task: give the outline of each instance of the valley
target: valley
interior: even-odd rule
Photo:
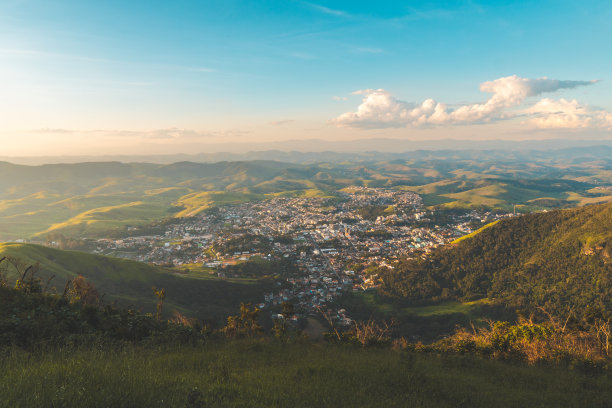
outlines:
[[[515,162],[504,166],[463,161],[451,162],[463,170],[451,170],[445,161],[395,162],[294,164],[279,162],[142,164],[105,163],[49,166],[20,168],[24,174],[1,180],[7,186],[24,176],[23,185],[5,188],[1,217],[12,221],[1,226],[0,258],[0,290],[5,291],[4,307],[14,310],[0,320],[7,331],[0,341],[12,345],[20,337],[34,348],[68,338],[87,355],[92,340],[105,350],[134,350],[129,364],[142,364],[139,359],[155,347],[174,349],[177,364],[184,365],[186,354],[198,353],[204,343],[231,359],[260,350],[309,353],[308,359],[291,361],[297,368],[322,364],[333,351],[355,354],[345,347],[359,347],[364,357],[421,361],[419,368],[438,383],[452,358],[474,367],[484,364],[481,357],[585,366],[584,370],[602,370],[609,359],[605,346],[611,308],[612,205],[608,162],[579,160],[571,169],[539,159],[534,163]],[[78,282],[87,282],[100,296],[92,306],[77,294]],[[510,368],[500,361],[495,369],[508,373]],[[551,379],[552,372],[544,370],[538,376]],[[20,364],[11,356],[7,363],[17,368]],[[189,398],[205,398],[191,389]],[[39,370],[49,371],[47,363],[42,360]],[[138,375],[130,381],[151,381]],[[342,367],[341,378],[351,377]],[[428,356],[440,355],[441,362]]]
[[[340,327],[350,327],[353,320],[375,315],[382,319],[392,317],[400,322],[399,332],[430,339],[449,333],[457,322],[466,325],[497,316],[513,317],[512,306],[501,304],[498,295],[481,288],[465,294],[446,278],[422,290],[423,282],[406,277],[404,270],[445,253],[444,248],[462,247],[503,228],[499,223],[522,213],[609,201],[608,162],[575,158],[576,164],[560,178],[560,167],[538,156],[533,163],[515,162],[492,164],[463,161],[452,162],[463,170],[451,170],[446,162],[430,159],[416,163],[390,162],[299,164],[271,162],[221,163],[212,164],[178,163],[170,165],[102,163],[32,167],[5,165],[4,170],[27,181],[18,189],[9,187],[4,194],[32,193],[17,200],[3,200],[6,218],[20,219],[16,212],[39,205],[61,217],[71,210],[78,214],[11,244],[4,244],[1,253],[24,258],[25,262],[40,262],[40,276],[62,282],[81,273],[111,299],[151,311],[155,303],[150,286],[167,288],[169,296],[168,307],[219,324],[242,301],[251,302],[264,312],[262,318],[270,325],[285,301],[295,305],[294,323],[304,325],[310,316],[319,318],[323,308]],[[58,269],[51,261],[59,257],[41,253],[52,249],[75,250],[113,258],[95,258]],[[232,288],[231,300],[219,305],[214,295],[221,287]],[[106,274],[104,267],[86,267],[86,263],[100,264],[101,259],[114,270]],[[62,177],[75,180],[70,187],[50,181]],[[33,193],[44,184],[55,193]],[[37,211],[29,211],[28,222],[35,224]],[[607,234],[605,215],[597,225]],[[3,224],[2,234],[10,234],[11,224]],[[48,247],[24,246],[19,249],[18,244],[28,242]],[[198,187],[224,190],[198,192]],[[61,193],[74,196],[56,201]],[[436,273],[427,272],[428,279],[435,279]],[[76,259],[86,255],[71,251]],[[106,206],[86,209],[104,202]],[[187,286],[192,294],[183,294]]]
[[[603,0],[530,2],[460,1],[156,1],[0,0],[0,408],[153,408],[419,407],[423,408],[612,407],[612,84],[609,75],[612,3]]]
[[[576,151],[572,157],[567,151],[534,151],[517,154],[495,151],[468,154],[457,151],[425,151],[418,155],[407,153],[403,159],[399,154],[392,160],[367,156],[345,161],[288,163],[261,160],[240,162],[154,164],[106,162],[29,166],[0,162],[0,241],[43,239],[49,234],[56,233],[71,237],[104,237],[125,235],[130,228],[146,226],[162,219],[194,216],[210,208],[262,201],[280,197],[337,197],[342,189],[349,187],[387,188],[416,193],[421,196],[426,207],[464,210],[485,208],[506,211],[527,212],[612,201],[612,149],[609,145]]]

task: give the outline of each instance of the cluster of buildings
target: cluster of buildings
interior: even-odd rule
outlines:
[[[475,221],[491,221],[504,215],[474,211],[453,218],[452,222],[439,225],[432,224],[433,212],[425,209],[420,196],[412,192],[380,188],[354,187],[340,192],[338,197],[278,197],[263,201],[222,207],[216,211],[189,218],[175,220],[157,234],[116,239],[100,239],[89,243],[91,252],[127,258],[177,268],[198,267],[220,277],[236,277],[228,266],[255,260],[262,261],[286,260],[293,266],[277,276],[277,290],[265,294],[259,308],[275,310],[284,302],[291,302],[302,315],[312,313],[327,305],[343,292],[363,290],[376,285],[376,276],[367,271],[383,266],[393,268],[393,264],[401,258],[422,256],[431,250],[471,231]],[[334,315],[342,325],[351,321],[346,312],[334,311]]]

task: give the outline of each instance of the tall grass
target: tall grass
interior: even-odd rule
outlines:
[[[519,365],[470,357],[394,351],[389,349],[295,343],[289,344],[265,340],[245,340],[241,341],[214,341],[203,347],[172,347],[161,349],[133,346],[116,349],[99,349],[61,350],[45,353],[29,353],[13,349],[5,350],[0,359],[0,407],[332,407],[609,407],[612,399],[612,378],[607,373],[595,375],[558,368]]]

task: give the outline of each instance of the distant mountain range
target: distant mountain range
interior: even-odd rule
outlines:
[[[423,151],[407,153],[411,158],[377,159],[349,160],[321,162],[322,154],[317,163],[293,163],[267,160],[225,161],[212,163],[180,162],[169,164],[106,162],[96,162],[31,166],[0,162],[0,240],[42,237],[51,232],[59,232],[67,236],[108,236],[109,231],[120,232],[130,226],[140,226],[171,217],[191,216],[215,206],[236,204],[282,196],[329,196],[348,186],[384,187],[413,191],[421,195],[426,205],[461,209],[481,207],[509,210],[518,204],[520,212],[581,205],[612,201],[612,147],[601,146],[550,151]]]
[[[518,141],[502,140],[458,140],[454,139],[423,141],[414,141],[398,139],[364,139],[345,141],[329,141],[320,139],[268,143],[218,144],[208,146],[205,152],[190,154],[148,155],[63,156],[14,157],[8,156],[0,156],[0,160],[18,164],[36,165],[54,163],[75,163],[101,161],[136,162],[168,164],[182,161],[203,162],[269,160],[297,163],[360,161],[430,158],[442,158],[450,156],[467,159],[482,157],[506,159],[512,158],[528,160],[534,157],[567,158],[585,157],[600,158],[610,157],[612,153],[612,139],[588,140],[555,139]]]

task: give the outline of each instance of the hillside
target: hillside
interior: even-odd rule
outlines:
[[[28,166],[0,163],[0,239],[11,240],[42,235],[58,231],[71,236],[105,234],[108,230],[146,224],[165,218],[174,216],[184,210],[204,209],[217,203],[238,203],[261,197],[254,197],[241,189],[248,186],[252,186],[280,175],[287,164],[259,161],[246,163],[238,162],[225,162],[212,164],[180,163],[165,165],[108,162]],[[193,199],[196,192],[207,192],[211,194]]]
[[[583,359],[575,355],[555,355],[550,359],[527,365],[521,354],[482,355],[460,343],[458,349],[450,349],[442,343],[430,346],[399,341],[391,348],[387,341],[365,345],[349,342],[312,342],[295,331],[281,336],[245,330],[247,321],[257,316],[242,313],[227,321],[240,331],[216,331],[192,321],[168,321],[113,307],[97,307],[86,302],[75,291],[64,296],[41,293],[33,285],[16,289],[0,286],[0,396],[0,407],[208,407],[312,407],[411,406],[434,407],[510,407],[607,406],[612,393],[609,359]],[[542,346],[538,340],[520,344]]]
[[[75,285],[64,295],[41,293],[39,285],[0,286],[0,407],[191,407],[220,406],[225,407],[400,406],[447,407],[586,406],[607,407],[611,394],[610,361],[590,336],[590,350],[600,353],[581,354],[567,347],[560,349],[556,330],[545,325],[523,324],[511,327],[507,322],[496,322],[495,331],[478,343],[459,332],[451,338],[431,345],[411,344],[404,338],[393,343],[383,334],[371,333],[370,342],[357,343],[349,332],[339,338],[327,337],[329,342],[311,342],[298,331],[285,326],[286,331],[273,330],[267,336],[256,323],[257,311],[241,307],[240,314],[228,319],[226,328],[216,331],[193,320],[176,317],[170,321],[115,307],[100,307],[89,301]],[[569,336],[572,348],[576,339],[584,340],[583,334]],[[525,335],[511,337],[513,328]],[[525,354],[535,349],[539,354]]]
[[[37,245],[8,243],[0,245],[0,258],[7,256],[17,258],[25,265],[40,263],[38,275],[45,282],[53,276],[49,286],[61,293],[66,282],[80,274],[93,284],[101,294],[105,294],[104,300],[108,303],[115,301],[121,306],[132,306],[150,312],[155,311],[155,297],[151,287],[165,288],[167,294],[165,310],[169,316],[174,308],[194,317],[219,323],[227,316],[237,310],[241,302],[260,302],[264,291],[270,287],[271,283],[264,279],[260,280],[203,278],[201,274],[193,277],[178,275],[169,270],[143,263],[128,260],[89,254],[81,252],[60,250]],[[5,262],[0,267],[4,268],[9,281],[14,281],[17,275],[14,267]]]
[[[0,240],[14,240],[22,238],[43,238],[49,233],[60,233],[70,237],[89,236],[108,236],[109,231],[120,232],[131,226],[147,225],[165,218],[195,215],[211,207],[266,199],[280,195],[293,196],[333,195],[339,190],[348,186],[362,186],[406,189],[422,194],[426,205],[454,209],[481,207],[512,209],[516,203],[522,211],[569,207],[612,200],[612,161],[590,157],[561,161],[535,155],[529,161],[525,156],[505,161],[486,159],[487,155],[496,157],[493,153],[481,152],[482,160],[468,160],[461,152],[443,151],[410,158],[387,161],[361,161],[334,163],[297,164],[262,160],[209,163],[181,162],[170,164],[103,162],[30,166],[0,162]]]
[[[597,189],[594,184],[579,181],[556,178],[516,179],[509,179],[471,172],[456,171],[456,177],[418,186],[409,186],[401,188],[422,194],[426,204],[431,205],[439,205],[444,208],[468,208],[477,207],[502,208],[508,210],[512,210],[514,204],[529,210],[536,210],[546,208],[563,208],[572,206],[607,202],[612,201],[612,195],[606,190]]]
[[[504,220],[450,246],[440,248],[425,259],[403,261],[394,271],[383,267],[379,271],[382,282],[379,293],[391,299],[408,303],[420,304],[453,300],[466,301],[484,299],[529,313],[543,307],[550,312],[564,314],[571,308],[578,313],[584,313],[589,309],[598,308],[612,312],[612,204],[602,204],[573,209],[531,214]]]

